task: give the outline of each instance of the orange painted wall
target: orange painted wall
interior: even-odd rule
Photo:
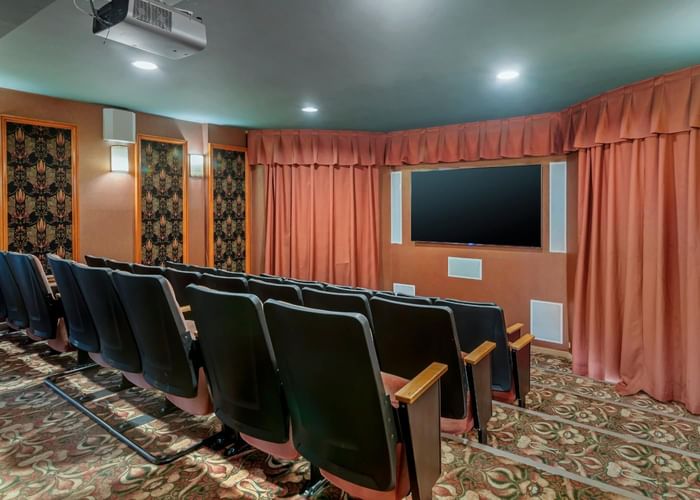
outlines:
[[[110,147],[102,139],[102,109],[110,105],[85,103],[20,92],[0,88],[0,114],[5,114],[70,123],[78,127],[78,187],[80,214],[80,253],[108,256],[120,260],[132,260],[134,248],[134,176],[135,166],[130,164],[130,174],[110,173]],[[187,140],[189,153],[206,153],[208,142],[241,146],[246,146],[246,135],[244,129],[203,124],[173,119],[136,112],[136,123],[137,133]],[[206,179],[188,177],[189,201],[189,234],[190,262],[205,265],[206,191]],[[134,146],[130,146],[130,158],[133,158]]]
[[[447,297],[468,300],[496,302],[504,308],[507,323],[521,322],[530,327],[530,299],[564,303],[564,341],[563,345],[542,344],[557,348],[568,348],[568,325],[569,295],[573,289],[569,254],[557,254],[548,252],[549,216],[549,161],[565,161],[565,157],[555,157],[476,162],[464,164],[407,166],[396,168],[404,173],[402,177],[402,222],[403,244],[390,244],[390,171],[395,169],[384,169],[380,180],[381,208],[380,222],[382,261],[381,287],[391,291],[394,283],[414,284],[418,295]],[[533,249],[498,247],[470,247],[461,245],[417,243],[411,241],[410,225],[411,171],[441,168],[534,164],[542,163],[542,249]],[[482,259],[482,281],[447,277],[447,262],[449,256]],[[567,182],[567,206],[575,206],[576,180],[575,162],[568,162]],[[572,250],[576,245],[576,225],[569,209],[567,222],[568,236],[567,249]]]

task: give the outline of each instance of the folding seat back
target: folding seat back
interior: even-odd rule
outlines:
[[[29,327],[29,319],[22,296],[14,275],[6,259],[6,252],[0,252],[0,289],[2,293],[6,309],[6,319],[9,325],[15,329],[23,329]]]
[[[29,323],[33,336],[42,339],[56,339],[58,319],[62,317],[62,312],[59,301],[57,301],[49,284],[46,275],[38,258],[30,254],[21,254],[13,252],[8,252],[5,257],[15,277],[28,315]]]
[[[249,275],[243,272],[239,272],[229,271],[221,269],[217,269],[215,270],[211,270],[207,273],[210,274],[215,274],[224,277],[248,278],[247,277]]]
[[[441,378],[441,416],[451,419],[463,419],[467,417],[467,398],[468,387],[463,359],[457,339],[454,319],[451,309],[437,306],[414,304],[374,297],[370,302],[374,326],[374,339],[382,372],[409,379],[433,361],[448,365],[447,373]]]
[[[93,267],[108,267],[104,258],[90,255],[85,255],[85,261],[88,266]]]
[[[249,275],[248,278],[250,279],[254,279],[268,283],[283,284],[284,280],[280,277],[273,276],[262,274],[258,275]]]
[[[330,292],[348,294],[357,294],[365,296],[369,300],[376,293],[373,291],[365,288],[349,287],[334,285],[326,285],[324,290]]]
[[[256,278],[248,280],[248,288],[250,292],[258,297],[263,302],[269,299],[281,300],[293,304],[302,305],[303,301],[301,291],[296,285],[291,285],[279,283],[267,282]]]
[[[325,288],[324,284],[314,281],[309,281],[293,279],[288,279],[284,280],[284,284],[290,284],[298,286],[300,288],[312,288],[322,290]]]
[[[113,270],[117,270],[125,272],[133,272],[132,264],[125,262],[115,260],[111,259],[105,259],[106,266]]]
[[[191,271],[191,269],[189,265],[183,263],[171,261],[165,261],[165,264],[164,262],[166,268],[174,269],[182,271]]]
[[[192,338],[169,282],[163,276],[130,274],[117,271],[111,275],[126,313],[140,352],[144,377],[148,383],[167,393],[184,398],[193,398],[197,396],[197,374],[189,358]]]
[[[131,265],[132,273],[140,275],[164,275],[164,270],[161,266],[156,266],[134,263]]]
[[[494,390],[506,392],[511,390],[512,384],[512,368],[504,317],[502,309],[495,305],[464,302],[450,299],[437,301],[435,305],[450,308],[453,312],[458,337],[461,349],[468,352],[474,350],[485,341],[495,342],[496,347],[492,353],[492,385]]]
[[[208,273],[213,273],[215,269],[208,267],[195,265],[191,264],[177,263],[169,261],[165,263],[165,267],[169,267],[173,269],[190,272],[196,272],[201,274]]]
[[[68,329],[68,337],[70,344],[77,348],[90,353],[100,353],[100,341],[93,320],[81,290],[73,274],[70,261],[61,258],[53,254],[49,254],[47,258],[57,283]]]
[[[188,305],[185,291],[187,286],[191,284],[198,284],[201,278],[201,274],[197,272],[192,272],[184,271],[168,268],[164,269],[164,276],[170,283],[174,291],[178,304],[183,305]]]
[[[391,294],[383,292],[378,292],[373,296],[380,298],[397,302],[410,303],[408,304],[430,305],[433,303],[431,299],[427,297],[416,296],[400,295]]]
[[[227,293],[191,284],[187,290],[188,299],[198,331],[198,338],[217,416],[227,425],[243,434],[244,440],[249,437],[274,443],[288,443],[290,422],[274,357],[268,344],[268,334],[261,301],[255,295]]]
[[[190,269],[188,269],[192,272],[197,272],[201,274],[208,273],[214,274],[216,272],[214,268],[212,267],[194,265],[190,265]]]
[[[264,305],[271,343],[277,362],[291,416],[293,441],[297,450],[313,464],[330,473],[360,486],[382,491],[392,490],[396,485],[397,457],[397,428],[391,405],[383,389],[368,320],[360,314],[322,311],[271,300]]]
[[[207,273],[202,275],[199,283],[203,286],[220,291],[232,293],[248,293],[247,279],[240,277],[231,277],[215,275]]]
[[[142,369],[139,351],[125,311],[112,279],[113,270],[104,268],[96,268],[88,267],[78,263],[72,263],[72,270],[90,312],[100,340],[100,353],[104,361],[111,366],[122,371],[132,373],[141,373]]]
[[[372,319],[369,301],[364,295],[360,294],[330,292],[306,287],[302,289],[304,305],[307,307],[330,311],[356,313],[364,315],[372,327]]]

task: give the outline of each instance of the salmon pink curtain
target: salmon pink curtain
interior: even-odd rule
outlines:
[[[379,210],[378,169],[374,166],[285,165],[275,164],[267,167],[267,198],[265,268],[268,273],[300,279],[325,281],[332,283],[377,288],[379,280],[379,246],[378,242]]]
[[[465,162],[493,159],[534,157],[561,154],[563,148],[560,112],[467,123],[422,129],[416,129],[386,133],[386,151],[384,164],[393,166],[444,163]]]
[[[268,167],[267,270],[274,273],[370,286],[377,284],[377,168],[428,163],[451,163],[488,159],[537,157],[579,152],[579,245],[572,328],[575,372],[619,383],[619,390],[627,395],[642,390],[661,400],[679,400],[695,413],[700,413],[700,352],[699,199],[700,66],[694,66],[612,90],[559,112],[422,129],[384,133],[304,130],[250,131],[249,140],[250,162]]]
[[[619,383],[618,390],[623,394],[632,394],[642,390],[661,401],[679,400],[693,413],[700,414],[700,254],[700,130],[692,129],[687,132],[657,135],[642,139],[592,147],[579,151],[579,249],[575,293],[572,347],[575,373]]]
[[[375,166],[384,164],[385,147],[386,139],[385,134],[373,132],[338,131],[318,130],[252,130],[248,136],[248,150],[250,163],[254,165],[320,165],[345,166],[352,165]]]

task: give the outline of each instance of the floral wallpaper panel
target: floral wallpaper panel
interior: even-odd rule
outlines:
[[[22,123],[8,119],[5,127],[7,173],[6,188],[7,198],[8,250],[36,255],[46,268],[46,254],[53,253],[68,259],[73,259],[73,193],[72,176],[74,167],[72,153],[73,129]]]
[[[185,180],[183,176],[184,144],[141,139],[139,143],[140,195],[141,209],[141,260],[144,264],[159,265],[167,261],[182,262],[184,249],[184,209],[183,188]]]
[[[214,266],[226,270],[244,272],[246,260],[246,167],[246,152],[214,148],[211,155],[212,173],[213,226]]]

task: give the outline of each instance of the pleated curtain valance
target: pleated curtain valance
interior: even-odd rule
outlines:
[[[254,130],[249,133],[248,144],[251,163],[257,164],[390,166],[456,162],[558,155],[601,144],[607,144],[643,138],[662,133],[677,133],[700,127],[700,66],[694,66],[613,90],[558,112],[429,128],[382,133],[347,131],[300,130]]]
[[[248,151],[251,164],[277,165],[298,165],[369,166],[384,165],[386,135],[382,133],[343,131],[305,130],[252,130],[248,137]]]
[[[393,132],[387,133],[386,151],[384,164],[393,166],[438,163],[447,163],[533,156],[546,156],[561,153],[561,137],[560,118],[558,113],[545,114],[469,123],[439,127]]]
[[[564,153],[591,147],[600,144],[608,144],[644,138],[659,134],[669,134],[689,131],[694,128],[700,128],[700,66],[695,66],[638,82],[603,94],[568,108],[561,112]]]

